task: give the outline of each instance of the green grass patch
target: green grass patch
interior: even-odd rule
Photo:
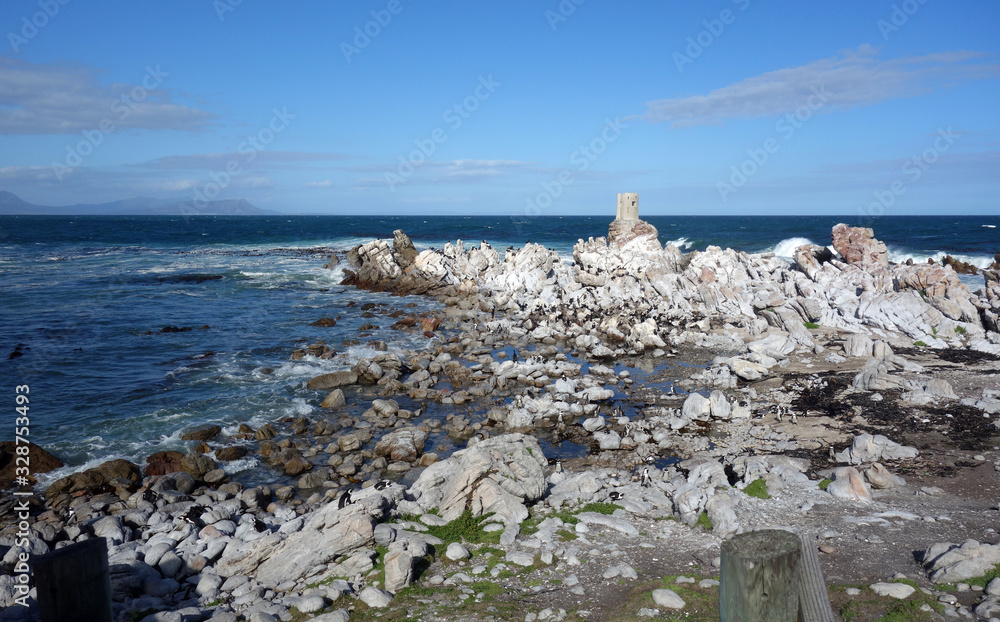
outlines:
[[[956,326],[954,330],[955,333],[963,335],[967,333],[966,329],[963,328],[965,327],[957,326]]]
[[[477,517],[473,517],[470,510],[466,509],[461,516],[443,526],[429,526],[426,532],[442,540],[447,544],[451,542],[465,542],[477,544],[483,543],[498,544],[502,531],[487,532],[483,530],[484,523],[491,522],[492,513]]]
[[[695,527],[701,527],[707,531],[712,531],[713,525],[709,517],[707,512],[702,512],[699,516],[694,526]]]
[[[816,323],[810,322],[807,321],[802,324],[808,329],[816,329],[820,327],[820,325]]]
[[[833,480],[830,478],[826,478],[822,480],[821,480],[818,485],[819,489],[825,491],[829,485]]]
[[[926,343],[920,340],[914,342],[914,346],[917,347],[927,347]]]
[[[576,533],[565,529],[559,529],[556,533],[566,540],[571,541],[577,539],[578,537]]]
[[[467,586],[477,594],[480,593],[484,594],[484,599],[491,599],[504,593],[504,589],[503,586],[496,582],[488,581],[483,581],[481,582],[473,582]]]
[[[574,525],[579,523],[579,519],[574,516],[566,511],[556,511],[551,516],[560,520],[565,524],[570,525]]]
[[[614,511],[620,507],[612,503],[606,502],[596,502],[592,503],[589,503],[583,506],[578,512],[594,512],[607,515],[611,515]]]
[[[762,499],[770,499],[771,497],[768,492],[765,480],[762,478],[758,478],[746,486],[743,490],[744,493],[751,497]]]

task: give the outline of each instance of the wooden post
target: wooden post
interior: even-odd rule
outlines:
[[[815,538],[801,535],[802,544],[798,575],[800,618],[802,622],[834,622],[834,617],[827,589],[820,565]]]
[[[105,538],[93,538],[57,550],[48,554],[35,557],[31,562],[37,591],[37,599],[41,622],[112,622],[111,597],[107,543]]]
[[[719,601],[721,622],[797,622],[799,610],[798,589],[798,567],[802,542],[796,534],[782,530],[761,530],[738,535],[723,543],[721,549],[721,567]]]

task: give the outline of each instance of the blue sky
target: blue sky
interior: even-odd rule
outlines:
[[[993,0],[851,1],[833,3],[730,0],[691,2],[578,0],[278,2],[255,0],[90,3],[79,0],[5,0],[0,6],[0,176],[0,187],[35,203],[54,205],[103,202],[138,196],[173,198],[245,198],[260,207],[291,213],[560,215],[613,213],[617,192],[639,192],[641,214],[1000,214],[1000,4]]]

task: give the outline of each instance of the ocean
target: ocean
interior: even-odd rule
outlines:
[[[316,413],[320,397],[304,385],[314,375],[349,367],[360,358],[376,353],[369,340],[383,340],[389,349],[426,347],[431,342],[421,334],[391,330],[388,316],[364,317],[362,303],[383,302],[411,313],[440,308],[436,301],[360,291],[340,286],[343,269],[323,269],[330,255],[377,237],[391,239],[395,228],[407,232],[419,250],[462,239],[468,243],[490,242],[499,251],[531,241],[553,248],[568,260],[577,239],[606,235],[610,217],[520,217],[204,216],[194,217],[0,216],[0,374],[13,414],[16,385],[30,386],[30,439],[62,459],[68,466],[42,478],[42,482],[118,457],[143,465],[148,454],[167,449],[186,450],[179,433],[196,425],[218,424],[231,433],[242,423],[257,425]],[[894,261],[940,259],[946,254],[983,268],[1000,252],[1000,216],[926,216],[880,217],[858,224],[843,216],[755,217],[648,216],[664,243],[676,243],[685,253],[714,245],[752,252],[771,251],[785,258],[802,243],[830,244],[830,228],[841,221],[873,227]],[[339,353],[334,358],[291,360],[292,351],[321,339]],[[247,481],[268,479],[253,453],[226,469]],[[356,345],[346,345],[365,323],[380,325]],[[324,317],[338,318],[334,328],[310,325]],[[974,290],[983,284],[982,276],[962,277]],[[0,439],[13,439],[14,414]]]

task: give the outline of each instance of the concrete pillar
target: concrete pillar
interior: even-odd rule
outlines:
[[[619,193],[617,196],[617,209],[616,220],[638,220],[638,193]]]

